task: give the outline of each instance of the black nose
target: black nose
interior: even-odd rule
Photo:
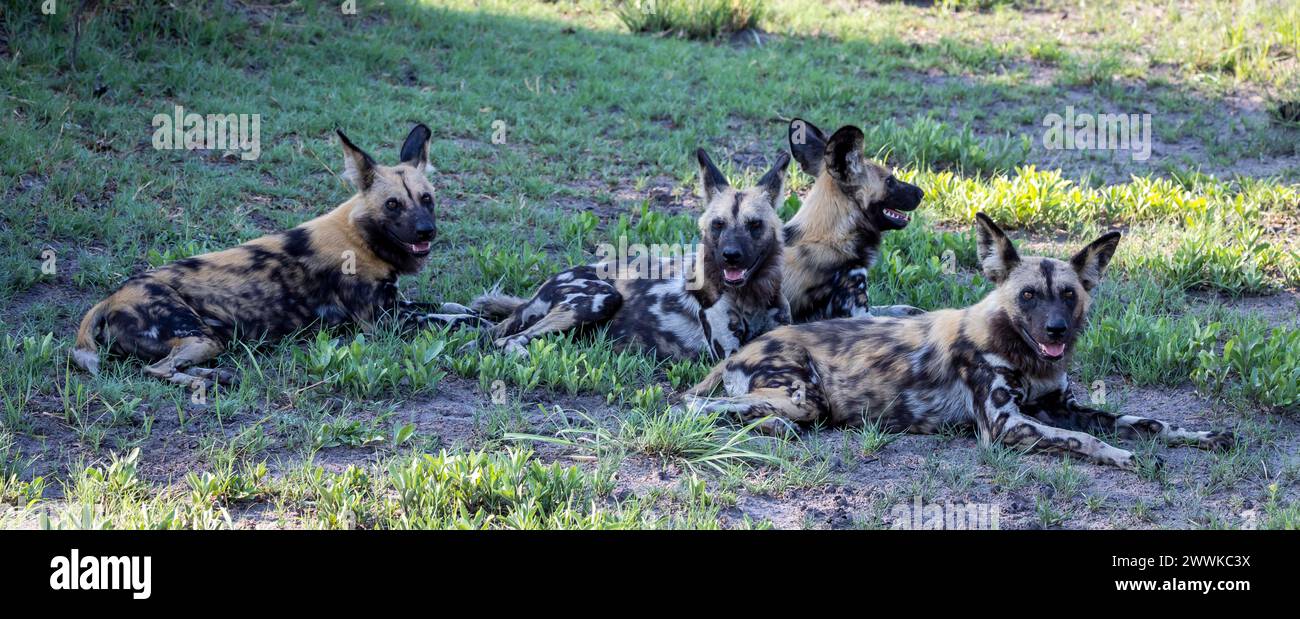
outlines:
[[[1048,335],[1058,338],[1065,335],[1068,327],[1064,321],[1054,321],[1049,323],[1044,327]]]
[[[725,261],[729,263],[737,263],[743,256],[743,252],[737,248],[723,248],[722,254]]]
[[[436,235],[436,226],[432,221],[418,223],[416,227],[416,233],[421,240],[432,240]]]

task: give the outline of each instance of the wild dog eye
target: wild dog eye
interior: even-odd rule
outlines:
[[[390,210],[397,210],[401,208],[401,203],[397,200],[393,198],[389,198],[385,203],[385,207]]]
[[[421,194],[420,200],[421,204],[427,206],[431,205],[433,201],[432,197],[428,192]]]
[[[723,230],[725,226],[725,222],[720,219],[716,219],[711,222],[711,228],[715,231],[719,231]]]
[[[1032,301],[1035,297],[1035,292],[1030,289],[1024,289],[1020,294],[1021,299],[1025,301]]]
[[[755,220],[757,221],[750,221],[748,224],[748,229],[751,231],[761,231],[763,227],[763,222]]]
[[[1067,288],[1062,291],[1061,294],[1062,299],[1070,300],[1075,298],[1075,290]]]

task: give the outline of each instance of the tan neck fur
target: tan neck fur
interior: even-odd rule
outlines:
[[[343,255],[345,251],[352,251],[358,272],[373,275],[390,273],[393,268],[373,253],[354,222],[354,211],[363,204],[361,194],[356,194],[329,212],[301,225],[311,233],[313,244],[317,249],[312,266],[317,269],[329,269],[338,268],[347,258]]]
[[[851,233],[858,224],[859,214],[857,206],[850,197],[845,195],[836,182],[828,173],[823,171],[818,177],[804,202],[804,206],[792,217],[789,223],[798,227],[801,231],[800,242],[815,243],[839,249],[842,244],[851,237]]]

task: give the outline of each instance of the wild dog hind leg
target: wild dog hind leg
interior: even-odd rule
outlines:
[[[154,281],[126,285],[106,301],[109,305],[104,314],[104,334],[115,350],[155,362],[143,368],[146,374],[171,382],[188,385],[199,379],[228,385],[237,382],[238,376],[229,370],[192,367],[214,358],[224,350],[224,346],[201,316],[172,288]]]
[[[167,381],[179,384],[190,385],[197,381],[217,382],[223,384],[232,384],[238,380],[234,373],[224,370],[191,367],[217,356],[222,352],[223,346],[214,339],[204,336],[181,338],[167,355],[159,361],[144,368],[145,373]]]
[[[583,266],[564,271],[546,281],[532,299],[516,308],[513,313],[497,325],[495,345],[513,354],[527,354],[527,345],[530,340],[548,333],[559,332],[586,325],[600,324],[612,317],[622,306],[622,297],[612,282],[601,278],[593,266]]]
[[[744,363],[728,363],[720,378],[731,396],[707,397],[701,395],[708,390],[709,378],[686,394],[683,400],[689,410],[703,413],[724,412],[736,414],[745,423],[768,418],[757,427],[765,432],[778,434],[792,431],[796,424],[807,425],[830,417],[830,406],[817,378],[810,370],[805,352],[801,359],[767,358],[756,368],[744,367]]]

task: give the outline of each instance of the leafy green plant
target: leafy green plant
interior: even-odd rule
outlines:
[[[475,350],[456,355],[446,363],[458,375],[479,379],[480,388],[487,393],[493,392],[496,381],[514,385],[523,393],[539,388],[547,388],[574,394],[584,391],[606,391],[611,402],[617,400],[621,387],[636,382],[646,382],[654,373],[656,365],[652,359],[634,351],[616,350],[612,342],[601,332],[589,336],[569,332],[561,335],[531,340],[528,347],[528,358],[522,359],[498,351],[484,352]]]
[[[1291,411],[1300,410],[1300,330],[1284,328],[1267,329],[1259,325],[1246,327],[1225,342],[1220,353],[1210,350],[1201,351],[1197,356],[1192,378],[1203,391],[1211,393],[1235,392],[1269,408]]]
[[[599,218],[593,213],[589,211],[582,211],[565,220],[562,225],[562,234],[564,238],[569,239],[580,247],[587,245],[599,224]]]
[[[256,465],[247,465],[236,471],[232,463],[215,471],[193,472],[186,475],[186,482],[190,489],[190,502],[196,506],[210,507],[220,505],[227,505],[233,502],[250,499],[259,493],[261,484],[269,471],[264,461]]]
[[[635,213],[635,222],[626,214],[621,214],[616,222],[609,229],[608,238],[610,243],[617,247],[624,243],[628,245],[640,244],[648,246],[658,244],[676,244],[685,245],[694,241],[699,235],[696,219],[686,214],[669,215],[650,208],[650,203],[646,199]]]
[[[503,453],[472,452],[453,455],[443,451],[436,455],[427,454],[393,462],[389,470],[389,478],[396,495],[396,510],[392,525],[402,528],[571,528],[621,526],[620,518],[592,508],[590,479],[576,467],[565,467],[556,462],[548,466],[532,460],[529,450],[510,449]]]
[[[415,391],[434,392],[439,384],[448,374],[440,368],[440,358],[448,342],[433,331],[425,330],[418,335],[404,347],[404,375],[410,388]]]
[[[537,250],[527,243],[522,243],[507,247],[502,247],[492,242],[482,246],[474,246],[469,249],[470,256],[480,271],[482,282],[497,282],[502,290],[521,293],[533,290],[547,278],[560,270],[561,266],[545,253]]]

